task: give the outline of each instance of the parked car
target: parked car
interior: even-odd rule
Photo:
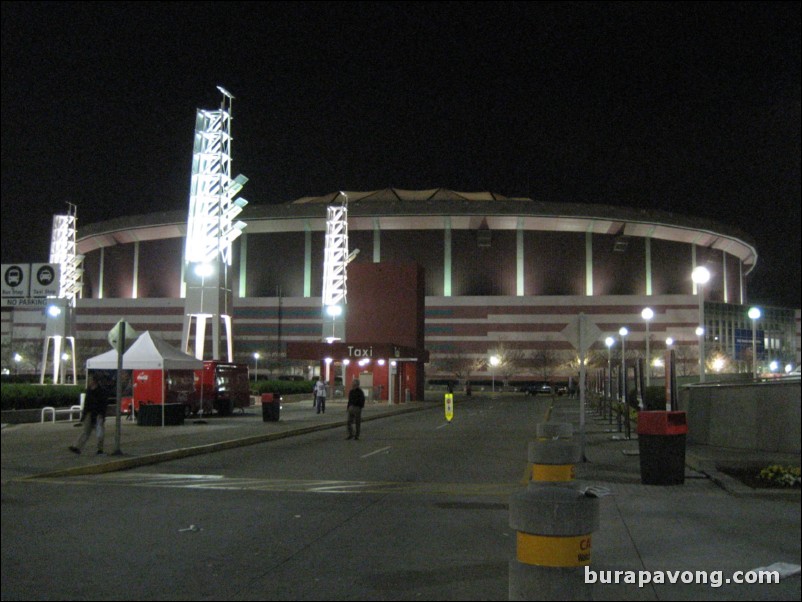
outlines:
[[[552,386],[547,383],[539,383],[541,384],[530,385],[524,388],[524,392],[528,395],[549,394],[550,396],[553,392]]]

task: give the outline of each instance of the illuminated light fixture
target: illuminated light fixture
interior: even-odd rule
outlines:
[[[378,361],[378,365],[380,366],[384,366],[386,363],[387,362],[383,359],[379,359]],[[790,372],[790,369],[785,370],[789,372]],[[788,368],[791,366],[789,365],[790,366],[786,368]]]
[[[325,310],[327,315],[333,317],[337,317],[343,314],[343,310],[342,306],[338,305],[328,305]]]
[[[206,277],[211,276],[214,272],[214,266],[209,263],[200,263],[195,265],[194,270],[195,274],[202,277]]]
[[[326,364],[330,364],[333,362],[333,358],[329,357],[327,357],[323,359]]]
[[[346,358],[344,359],[343,359],[342,363],[347,366],[348,365],[350,364],[350,359]]]
[[[669,347],[673,345],[674,343],[674,339],[671,337],[667,337],[665,342],[667,347]]]
[[[47,311],[50,316],[55,318],[61,315],[62,311],[61,308],[56,305],[49,305]]]

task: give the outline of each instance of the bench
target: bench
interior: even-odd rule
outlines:
[[[82,409],[80,405],[73,405],[69,408],[55,408],[51,406],[43,407],[41,411],[41,422],[44,423],[48,413],[52,414],[52,420],[55,424],[57,414],[69,414],[69,421],[73,421],[73,414],[77,412],[78,419],[80,419]]]

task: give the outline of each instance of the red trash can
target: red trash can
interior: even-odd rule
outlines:
[[[686,411],[641,411],[638,415],[637,435],[638,434],[641,477],[642,484],[657,485],[675,485],[684,484],[686,437],[688,430]]]

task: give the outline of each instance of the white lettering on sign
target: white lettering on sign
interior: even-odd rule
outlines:
[[[373,350],[372,346],[367,348],[361,348],[352,346],[348,346],[349,357],[373,357]]]

